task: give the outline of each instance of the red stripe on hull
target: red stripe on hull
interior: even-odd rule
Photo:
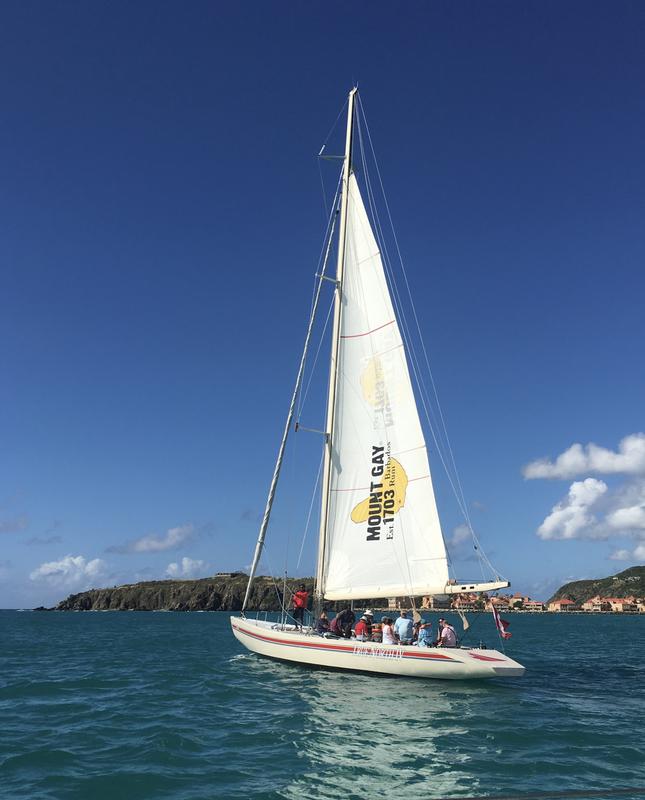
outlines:
[[[505,659],[501,659],[483,655],[477,654],[470,652],[469,655],[474,658],[482,661],[493,662],[501,662]]]
[[[270,643],[336,652],[341,652],[353,654],[354,647],[370,643],[356,642],[348,646],[340,644],[332,644],[312,642],[302,642],[268,636],[242,629],[233,624],[234,629],[245,635]],[[396,651],[391,652],[401,652],[403,658],[424,659],[447,661],[455,663],[459,663],[446,654],[440,653],[424,653],[420,648],[414,652]]]

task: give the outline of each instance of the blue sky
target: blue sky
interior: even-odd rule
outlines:
[[[0,29],[0,329],[2,402],[0,418],[0,607],[45,605],[85,586],[240,568],[250,560],[302,343],[325,218],[317,154],[354,81],[359,84],[473,523],[488,554],[517,589],[541,598],[566,579],[606,575],[645,560],[644,400],[645,114],[645,7],[635,2],[408,3],[394,12],[391,4],[12,2],[3,5]],[[264,569],[312,574],[314,561],[313,535],[297,558],[320,448],[315,434],[299,434],[289,452]],[[440,467],[433,472],[446,538],[454,540],[460,519]],[[315,379],[304,425],[321,428],[322,381]],[[461,578],[474,568],[462,543],[453,550]],[[320,165],[329,190],[336,167]],[[336,127],[328,147],[341,148],[342,130]],[[523,467],[543,457],[551,461],[525,473]]]

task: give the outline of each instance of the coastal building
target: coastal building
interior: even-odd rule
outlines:
[[[578,610],[578,607],[574,601],[567,599],[559,599],[548,604],[548,611],[553,612],[568,612]]]
[[[581,610],[589,612],[608,612],[612,610],[611,605],[606,598],[603,598],[596,596],[586,601],[581,605]]]
[[[587,612],[622,613],[645,613],[645,600],[631,596],[623,598],[609,597],[601,597],[597,595],[582,603],[581,610]]]
[[[452,603],[453,608],[463,611],[473,611],[482,609],[484,605],[483,601],[478,594],[464,593],[455,597]]]
[[[636,613],[638,610],[638,606],[634,597],[628,597],[624,598],[604,598],[605,602],[610,605],[610,611],[618,613]]]
[[[493,597],[487,600],[485,607],[488,611],[492,610],[493,605],[498,611],[505,611],[509,609],[510,605],[510,596],[501,595],[496,597]]]
[[[451,606],[451,601],[446,597],[423,596],[421,607],[427,610],[448,610]]]
[[[543,602],[534,600],[528,597],[525,597],[523,605],[523,610],[533,612],[542,612],[546,610],[545,604]]]

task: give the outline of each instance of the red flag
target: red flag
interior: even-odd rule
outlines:
[[[497,610],[494,604],[491,604],[492,611],[497,629],[502,638],[505,639],[511,638],[512,634],[506,630],[510,624],[509,622],[501,619]]]

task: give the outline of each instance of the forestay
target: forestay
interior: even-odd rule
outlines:
[[[350,176],[349,187],[336,404],[331,442],[332,454],[328,519],[322,589],[327,599],[356,599],[441,593],[448,582],[446,554],[438,517],[425,442],[420,423],[399,328],[394,312],[378,247],[354,175]]]

